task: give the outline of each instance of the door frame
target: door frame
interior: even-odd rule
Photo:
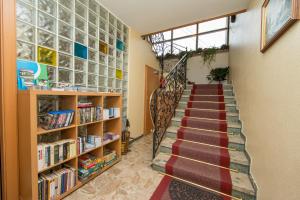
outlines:
[[[18,155],[17,107],[17,89],[16,66],[16,4],[15,0],[0,0],[0,140],[1,162],[1,179],[2,200],[19,199],[19,178]]]
[[[147,109],[151,110],[150,109],[150,105],[148,105],[146,104],[147,100],[146,99],[148,90],[147,83],[148,83],[147,68],[153,69],[154,71],[158,71],[158,70],[154,68],[149,66],[150,65],[145,65],[145,82],[144,97],[144,126],[143,130],[144,134],[149,134],[145,132],[148,130],[146,130],[147,126],[146,128],[147,122],[147,117],[146,112],[147,114]],[[159,80],[158,78],[158,82],[159,84]],[[151,116],[151,113],[150,114]]]

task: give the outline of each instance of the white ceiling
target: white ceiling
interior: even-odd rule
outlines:
[[[102,5],[103,5],[122,20],[125,23],[140,33],[145,34],[167,29],[193,22],[223,15],[242,10],[247,8],[250,0],[99,0]]]

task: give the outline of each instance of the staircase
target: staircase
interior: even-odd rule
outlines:
[[[246,139],[242,132],[242,125],[239,119],[239,112],[237,108],[232,85],[228,84],[219,85],[215,84],[206,84],[202,85],[187,85],[179,102],[177,108],[160,146],[152,165],[153,169],[165,175],[151,199],[156,200],[162,199],[165,200],[201,199],[199,200],[231,199],[256,200],[256,187],[250,174],[250,158],[245,149],[245,143]]]

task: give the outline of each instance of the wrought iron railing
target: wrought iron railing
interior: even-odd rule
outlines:
[[[154,91],[151,96],[150,105],[151,116],[154,128],[153,129],[153,159],[156,154],[162,140],[170,123],[183,92],[186,87],[186,79],[187,57],[187,52],[173,68],[165,78],[161,82],[161,86]]]

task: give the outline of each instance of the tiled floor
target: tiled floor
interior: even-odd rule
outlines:
[[[157,186],[162,178],[156,171],[152,170],[151,165],[150,167],[152,156],[152,143],[151,136],[145,136],[139,140],[134,143],[131,148],[131,152],[127,155],[122,157],[122,161],[117,164],[110,169],[106,172],[96,178],[66,198],[66,200],[148,200],[151,196]]]

